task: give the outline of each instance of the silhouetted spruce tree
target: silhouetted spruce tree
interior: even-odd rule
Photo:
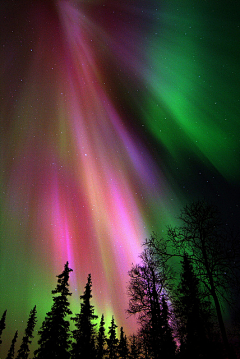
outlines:
[[[127,338],[125,334],[124,335],[123,327],[121,327],[120,330],[120,339],[118,345],[118,352],[119,358],[124,359],[128,358],[128,347]]]
[[[201,290],[199,281],[194,272],[193,266],[188,255],[185,252],[182,262],[182,269],[180,278],[180,282],[177,288],[176,313],[179,319],[179,331],[181,343],[181,357],[185,359],[196,358],[205,358],[212,357],[213,354],[210,350],[210,343],[208,339],[211,315],[211,310],[209,302],[205,298]]]
[[[135,335],[132,335],[130,339],[130,346],[129,359],[138,359],[140,357],[138,348],[137,343],[137,339]]]
[[[1,338],[3,330],[6,328],[6,316],[7,310],[5,310],[0,321],[0,344],[1,346],[2,342]]]
[[[146,357],[157,359],[170,359],[175,357],[176,353],[176,345],[173,334],[173,331],[169,323],[169,321],[172,316],[169,312],[167,302],[163,294],[159,301],[159,312],[156,317],[154,326],[152,326],[153,321],[150,321],[144,324],[140,329],[138,333],[139,336],[142,340],[143,347],[143,351]]]
[[[37,321],[36,316],[37,311],[36,310],[36,304],[33,309],[30,312],[29,318],[27,324],[27,326],[25,330],[25,334],[22,340],[21,346],[20,347],[18,351],[17,358],[15,359],[28,359],[29,353],[30,351],[29,346],[31,343],[34,336],[33,337],[33,332]]]
[[[100,323],[100,327],[99,328],[97,337],[96,342],[97,342],[96,346],[97,356],[96,354],[97,359],[103,359],[106,351],[105,346],[106,342],[105,327],[104,317],[103,313],[101,319]]]
[[[112,317],[111,324],[109,328],[107,342],[107,358],[110,359],[115,359],[117,358],[118,346],[118,340],[116,334],[116,330],[117,326],[115,323],[113,315]]]
[[[99,317],[94,314],[94,307],[90,303],[92,296],[92,285],[91,274],[89,274],[87,282],[84,293],[80,298],[82,300],[80,314],[77,314],[76,317],[72,318],[74,320],[76,328],[73,332],[73,337],[75,341],[72,345],[72,359],[83,359],[87,358],[92,359],[96,357],[96,350],[95,345],[96,333],[95,329],[96,323],[92,323]]]
[[[161,341],[161,345],[160,349],[161,357],[164,358],[170,359],[175,357],[176,349],[176,343],[174,339],[172,327],[169,324],[170,318],[171,320],[171,315],[169,311],[169,307],[166,300],[164,294],[161,299],[161,315],[162,321],[161,325],[162,325],[163,338]]]
[[[196,269],[196,275],[204,286],[209,295],[213,300],[223,341],[228,358],[231,359],[237,358],[229,343],[223,318],[221,304],[221,300],[227,299],[228,304],[232,300],[231,295],[231,285],[235,285],[238,281],[235,275],[238,266],[238,262],[235,257],[239,250],[239,243],[226,232],[218,212],[215,207],[204,201],[198,201],[184,207],[179,218],[183,224],[179,227],[173,228],[169,227],[168,232],[168,241],[172,246],[177,255],[183,255],[184,252],[188,252],[191,256],[193,262]]]
[[[18,331],[16,331],[14,336],[9,350],[7,355],[6,359],[14,359],[15,347],[15,346],[17,339],[18,335]]]
[[[65,265],[64,270],[61,274],[57,276],[58,279],[56,289],[52,291],[53,297],[53,304],[50,312],[48,312],[42,324],[41,328],[39,332],[40,338],[38,342],[39,348],[34,352],[35,358],[42,359],[51,359],[55,358],[68,359],[70,358],[69,349],[71,343],[69,330],[70,324],[66,317],[67,316],[73,314],[69,308],[69,304],[68,297],[72,295],[69,291],[69,273],[73,270],[68,267],[68,261]]]

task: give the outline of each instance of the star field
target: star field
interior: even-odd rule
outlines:
[[[25,0],[20,3],[15,1],[1,3],[1,75],[0,88],[1,144],[0,181],[1,189],[1,261],[0,268],[2,312],[8,308],[7,327],[9,338],[18,329],[24,328],[28,312],[36,304],[39,318],[38,327],[51,305],[51,290],[55,287],[56,277],[68,260],[73,271],[70,276],[73,311],[78,312],[80,298],[89,272],[93,276],[93,301],[98,315],[104,313],[107,320],[114,314],[118,326],[123,325],[127,333],[131,333],[136,328],[134,319],[126,319],[125,310],[127,306],[126,285],[131,264],[137,262],[143,240],[154,230],[162,235],[167,224],[175,224],[179,209],[188,202],[200,197],[208,198],[225,211],[227,223],[235,223],[239,213],[239,100],[239,41],[240,29],[238,5],[231,1],[225,4],[214,1],[187,1],[177,5],[175,1],[137,1],[98,0],[86,1],[71,0],[35,1]]]

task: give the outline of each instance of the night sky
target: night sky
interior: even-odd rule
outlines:
[[[1,214],[0,271],[0,317],[7,308],[7,328],[3,335],[3,345],[9,346],[15,331],[19,330],[20,343],[30,310],[36,303],[38,314],[38,330],[52,303],[51,290],[56,286],[56,275],[60,274],[67,260],[73,271],[70,275],[72,312],[79,312],[79,297],[83,292],[88,273],[92,273],[93,289],[93,301],[98,315],[104,314],[107,320],[114,314],[117,325],[130,334],[135,330],[134,319],[126,319],[125,309],[129,306],[126,292],[127,272],[138,259],[142,242],[155,230],[161,237],[166,231],[164,226],[177,223],[176,217],[184,205],[199,198],[207,198],[221,210],[227,225],[234,225],[239,221],[240,139],[240,6],[237,1],[213,1],[94,0],[16,1],[4,0],[0,6],[0,102],[0,187]]]

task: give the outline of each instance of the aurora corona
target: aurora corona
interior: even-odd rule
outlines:
[[[164,226],[174,219],[181,205],[203,186],[193,180],[197,164],[212,176],[209,185],[214,186],[213,176],[219,175],[222,181],[231,185],[238,182],[239,141],[236,134],[240,127],[237,112],[239,91],[236,70],[234,39],[232,46],[225,42],[228,53],[222,50],[219,43],[215,42],[213,51],[207,47],[213,43],[209,36],[214,26],[222,34],[217,18],[221,12],[220,6],[213,15],[209,4],[192,6],[190,1],[178,6],[174,2],[148,1],[102,1],[26,1],[1,6],[1,19],[4,32],[1,36],[1,208],[1,285],[5,292],[1,294],[1,309],[9,308],[9,327],[10,337],[21,324],[36,303],[40,323],[51,304],[51,292],[57,278],[67,260],[73,270],[70,281],[71,285],[73,311],[79,311],[79,296],[90,272],[93,280],[93,302],[99,315],[104,313],[108,321],[113,313],[117,324],[130,333],[136,328],[134,320],[126,318],[127,299],[126,292],[127,273],[133,262],[137,262],[143,240],[154,230],[162,233]],[[236,22],[225,19],[222,26],[231,26],[234,34]],[[200,15],[207,13],[206,28]],[[186,189],[189,178],[191,182],[188,193]],[[16,317],[17,323],[10,323]]]

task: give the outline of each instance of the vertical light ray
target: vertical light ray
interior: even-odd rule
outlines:
[[[92,273],[94,302],[98,315],[104,313],[108,322],[114,314],[117,324],[130,333],[136,328],[134,321],[125,321],[127,272],[133,263],[137,262],[143,240],[154,230],[161,236],[167,223],[174,225],[180,207],[197,195],[216,195],[214,177],[218,175],[218,181],[230,186],[239,182],[239,131],[238,108],[239,103],[238,42],[234,37],[238,30],[238,19],[230,5],[223,13],[219,1],[213,6],[210,2],[160,2],[140,0],[136,2],[112,0],[78,1],[29,1],[20,2],[2,2],[0,14],[4,29],[1,35],[0,120],[1,142],[0,184],[1,218],[0,269],[2,285],[5,290],[1,298],[1,308],[9,308],[18,328],[8,321],[10,338],[17,329],[23,329],[22,319],[36,303],[40,325],[51,304],[51,291],[56,283],[56,275],[61,272],[66,260],[74,271],[70,276],[71,288],[74,294],[71,300],[75,312],[79,310],[79,296],[83,292],[88,273]],[[204,170],[211,185],[204,193],[206,183],[199,176]]]

